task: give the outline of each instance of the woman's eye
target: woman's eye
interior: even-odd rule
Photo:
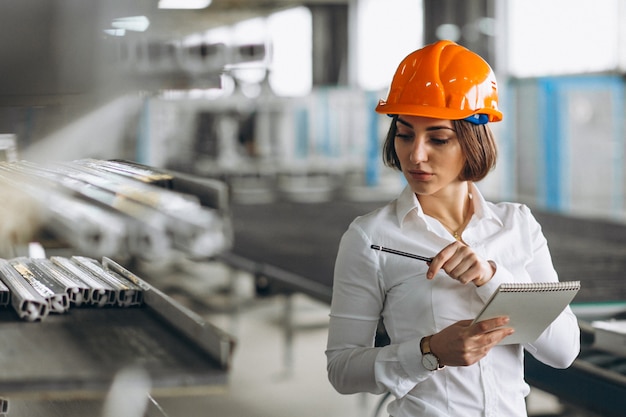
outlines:
[[[446,145],[449,140],[450,139],[438,138],[431,138],[430,140],[433,144],[438,145]]]
[[[412,134],[397,132],[395,136],[395,137],[400,139],[403,140],[408,140],[412,139],[413,135]]]

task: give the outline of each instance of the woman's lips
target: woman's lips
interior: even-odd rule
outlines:
[[[421,181],[425,181],[430,180],[433,176],[433,174],[431,173],[419,170],[409,170],[408,173],[410,177],[416,180]]]

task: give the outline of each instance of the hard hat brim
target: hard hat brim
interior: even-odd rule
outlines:
[[[384,100],[380,100],[375,110],[378,113],[385,114],[418,116],[432,118],[451,120],[459,120],[464,119],[478,113],[483,114],[487,114],[490,122],[496,122],[501,121],[503,117],[502,113],[494,109],[481,109],[479,112],[471,110],[464,110],[436,107],[419,105],[393,104],[388,103]]]

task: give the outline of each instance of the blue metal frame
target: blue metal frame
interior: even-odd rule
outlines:
[[[378,101],[378,97],[376,92],[367,92],[365,101],[369,112],[367,135],[366,161],[365,178],[366,185],[371,186],[378,185],[380,173],[380,157],[381,159],[379,136],[379,126],[378,126],[380,115],[373,111]]]
[[[564,104],[570,91],[607,89],[611,94],[612,99],[611,108],[613,113],[614,157],[611,162],[613,175],[612,180],[612,210],[617,213],[623,209],[623,171],[624,157],[623,153],[624,139],[624,81],[617,75],[587,75],[556,77],[546,77],[538,79],[538,86],[541,92],[538,104],[538,116],[540,120],[540,126],[541,144],[544,150],[543,168],[545,174],[538,177],[537,191],[539,200],[543,202],[547,209],[558,211],[566,211],[569,207],[571,185],[569,181],[570,167],[570,159],[568,141],[568,117],[567,108]]]

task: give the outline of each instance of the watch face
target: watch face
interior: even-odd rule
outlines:
[[[439,367],[438,358],[437,360],[436,356],[431,353],[427,353],[422,356],[422,363],[424,367],[428,370],[433,371],[437,370]]]

